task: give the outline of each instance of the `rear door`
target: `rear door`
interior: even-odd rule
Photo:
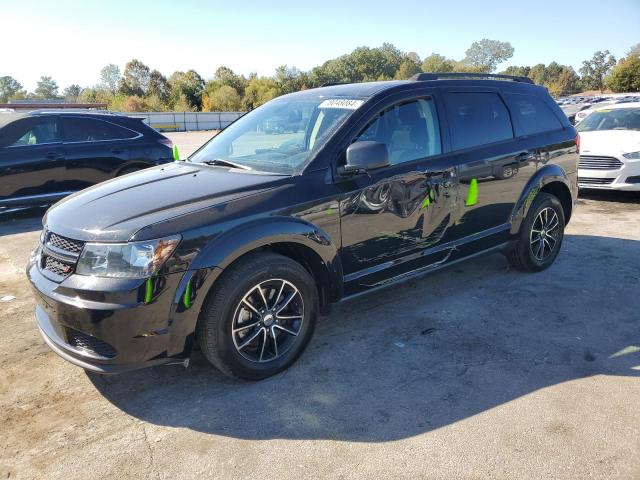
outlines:
[[[473,240],[464,253],[469,254],[492,246],[507,240],[511,213],[527,182],[536,170],[536,149],[522,148],[516,139],[510,113],[499,91],[495,88],[475,87],[448,87],[443,89],[451,147],[451,155],[457,165],[460,184],[457,205],[458,210],[455,237],[462,243]]]
[[[131,153],[131,143],[142,135],[138,132],[101,119],[78,116],[63,116],[61,119],[64,143],[63,147],[66,160],[66,180],[74,189],[79,190],[114,177],[130,159]]]
[[[63,183],[65,167],[62,151],[59,122],[57,117],[53,115],[36,115],[17,120],[5,126],[0,133],[0,205],[12,203],[37,203],[41,201],[45,203],[69,192]]]

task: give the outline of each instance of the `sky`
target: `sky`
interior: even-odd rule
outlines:
[[[510,42],[516,51],[512,59],[499,67],[556,62],[577,68],[596,51],[607,49],[618,58],[640,40],[640,0],[554,0],[524,1],[456,0],[440,1],[420,0],[368,1],[324,0],[320,2],[277,0],[268,1],[140,0],[58,0],[54,1],[0,0],[0,76],[12,75],[28,90],[33,90],[40,75],[52,76],[62,89],[74,82],[84,87],[99,84],[99,71],[105,64],[116,63],[122,71],[127,61],[136,58],[167,75],[177,70],[194,69],[209,79],[220,65],[225,65],[242,74],[272,75],[277,66],[285,64],[306,70],[361,46],[376,47],[387,41],[404,51],[417,53],[423,58],[433,52],[461,60],[471,43],[486,38]]]

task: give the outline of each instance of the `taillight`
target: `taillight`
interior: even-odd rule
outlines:
[[[172,149],[173,147],[173,142],[169,139],[165,137],[158,140],[158,142]]]
[[[579,155],[580,149],[580,135],[578,134],[577,133],[575,141],[576,143],[576,151]]]

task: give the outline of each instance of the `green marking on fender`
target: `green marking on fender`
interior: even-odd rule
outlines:
[[[173,155],[174,161],[180,161],[180,157],[177,145],[174,145],[173,150]]]
[[[153,285],[152,280],[153,279],[149,278],[146,280],[145,289],[145,294],[144,303],[147,304],[151,302],[152,301],[153,291]]]
[[[184,307],[188,309],[191,305],[191,278],[190,278],[187,284],[184,295],[183,300]]]
[[[470,206],[476,205],[478,201],[478,183],[476,178],[473,178],[470,183],[466,200],[465,205]]]
[[[427,208],[431,203],[431,193],[424,199],[421,205],[421,208]]]

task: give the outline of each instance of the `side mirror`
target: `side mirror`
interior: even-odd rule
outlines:
[[[342,175],[354,174],[385,167],[389,165],[389,159],[388,150],[386,144],[380,142],[370,141],[360,141],[352,143],[347,149],[346,154],[346,165],[339,167],[338,171]]]

